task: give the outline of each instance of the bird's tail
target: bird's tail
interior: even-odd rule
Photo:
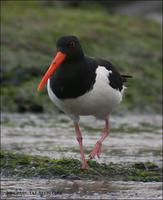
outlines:
[[[129,78],[132,78],[134,76],[128,75],[121,75],[123,82],[127,82],[128,77]]]

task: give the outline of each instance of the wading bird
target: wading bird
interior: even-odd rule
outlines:
[[[83,148],[82,135],[79,126],[79,120],[80,116],[84,116],[91,115],[103,120],[105,120],[105,127],[102,133],[100,138],[95,145],[90,155],[91,160],[96,156],[100,157],[101,151],[102,143],[109,133],[109,115],[118,105],[122,101],[123,92],[125,88],[124,83],[132,76],[126,75],[121,75],[110,62],[102,59],[96,59],[85,56],[79,41],[77,37],[73,36],[63,36],[58,40],[56,45],[57,49],[56,55],[52,62],[50,66],[43,77],[38,86],[38,90],[41,90],[47,82],[48,94],[53,103],[60,109],[64,112],[73,120],[76,133],[77,140],[79,143],[82,162],[82,168],[87,168],[88,166],[84,153]]]

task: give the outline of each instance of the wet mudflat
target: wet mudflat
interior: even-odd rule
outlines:
[[[70,180],[68,179],[64,180],[59,178],[55,179],[51,179],[33,178],[25,179],[22,177],[9,177],[3,176],[2,185],[2,198],[13,199],[13,198],[20,199],[39,199],[43,198],[47,199],[58,198],[62,199],[66,198],[105,199],[127,199],[161,199],[161,181],[153,182],[132,181],[108,180]],[[42,114],[44,115],[24,114],[13,114],[3,113],[1,117],[2,119],[1,135],[2,145],[2,149],[10,152],[36,156],[46,156],[52,159],[72,158],[76,159],[80,159],[79,149],[72,122],[69,118],[62,114],[56,115]],[[108,164],[112,162],[116,164],[128,163],[132,164],[150,162],[157,167],[161,167],[162,158],[161,153],[162,139],[161,135],[162,131],[162,117],[158,115],[127,115],[123,116],[111,116],[110,121],[111,130],[109,136],[103,144],[103,151],[100,159],[94,159],[99,163],[103,163]],[[97,120],[92,117],[82,117],[80,123],[83,134],[85,151],[87,158],[98,138],[103,127],[103,122]]]

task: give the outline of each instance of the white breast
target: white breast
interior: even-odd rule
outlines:
[[[92,90],[89,91],[83,95],[79,97],[72,99],[61,100],[57,98],[50,88],[50,83],[48,79],[48,83],[47,87],[49,96],[52,101],[63,111],[71,117],[74,121],[78,121],[80,115],[92,115],[98,118],[105,118],[113,109],[117,107],[117,105],[121,102],[123,89],[121,93],[119,90],[114,89],[109,85],[109,81],[108,77],[111,72],[112,74],[112,71],[108,71],[105,67],[101,66],[98,66],[97,70],[96,68],[96,80]]]

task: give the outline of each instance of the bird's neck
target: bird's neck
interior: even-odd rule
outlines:
[[[87,92],[91,88],[93,83],[95,79],[95,75],[94,74],[92,75],[87,62],[86,63],[86,59],[79,59],[81,60],[76,60],[64,62],[61,66],[59,66],[55,73],[51,76],[50,81],[50,86],[53,92],[58,98],[62,99],[75,98],[82,95]],[[92,78],[93,75],[93,80]]]

